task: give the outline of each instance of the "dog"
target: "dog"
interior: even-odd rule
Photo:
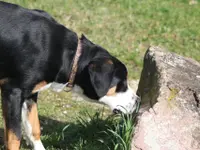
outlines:
[[[27,9],[17,5],[4,2],[0,2],[0,83],[2,103],[2,108],[4,123],[5,145],[7,150],[19,150],[20,146],[21,132],[21,123],[24,128],[25,133],[34,150],[43,150],[45,149],[40,139],[40,126],[37,109],[37,99],[39,91],[50,88],[58,92],[62,90],[67,86],[94,101],[107,104],[114,113],[118,112],[131,113],[136,109],[136,104],[139,99],[127,84],[127,70],[124,64],[114,57],[106,50],[100,46],[93,43],[83,35],[79,38],[76,33],[59,24],[54,18],[44,11],[34,9],[34,10]]]

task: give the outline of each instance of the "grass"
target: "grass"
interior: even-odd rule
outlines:
[[[135,122],[135,118],[132,118],[134,117],[130,115],[126,115],[122,114],[118,117],[121,118],[114,123],[114,128],[112,127],[109,128],[111,129],[106,129],[108,130],[103,132],[110,137],[111,142],[112,140],[112,145],[107,147],[108,149],[109,150],[130,150],[131,148],[131,140],[133,135]],[[103,141],[102,139],[102,143],[106,143]]]
[[[28,8],[34,8],[46,10],[58,21],[79,34],[84,33],[89,39],[105,48],[111,53],[125,63],[129,71],[129,79],[138,79],[142,68],[142,64],[143,56],[147,48],[151,45],[156,45],[167,48],[168,50],[194,59],[200,62],[200,32],[199,27],[200,25],[199,10],[200,1],[195,5],[189,5],[189,0],[138,0],[55,0],[6,0],[9,2],[16,3]],[[123,136],[118,131],[120,123],[116,123],[113,119],[107,119],[110,114],[107,107],[76,100],[72,100],[71,95],[62,93],[57,94],[47,91],[40,94],[39,107],[40,118],[43,129],[43,134],[42,139],[46,148],[50,150],[59,149],[65,149],[67,146],[69,150],[73,149],[77,150],[86,149],[94,150],[103,149],[114,148]],[[127,146],[131,136],[128,134],[124,140]],[[107,139],[107,135],[104,139],[105,132],[113,136],[111,140]],[[119,149],[124,147],[123,141],[118,148]],[[103,115],[96,114],[96,112],[102,112],[103,109]],[[27,149],[24,143],[21,149]],[[62,132],[63,128],[69,125],[69,127]],[[3,126],[0,120],[0,128]],[[0,138],[2,134],[0,129]],[[88,114],[85,113],[87,109]],[[91,134],[96,133],[95,136]],[[124,131],[130,131],[129,129]],[[103,144],[105,147],[101,147]]]
[[[200,24],[200,20],[199,15],[200,11],[199,7],[200,3],[196,5],[189,5],[189,0],[162,0],[164,1],[156,0],[80,0],[28,0],[8,0],[6,1],[16,3],[29,8],[36,8],[45,10],[55,17],[58,21],[79,34],[83,33],[94,42],[104,47],[114,55],[124,62],[127,66],[129,70],[129,78],[138,78],[141,70],[143,56],[147,48],[151,45],[158,45],[185,56],[191,57],[200,62],[200,50],[199,52],[200,44],[200,32],[199,28]]]
[[[87,113],[84,115],[90,118],[86,119],[84,118],[79,116],[78,123],[79,132],[74,132],[75,135],[72,137],[77,136],[79,139],[78,143],[74,144],[71,145],[70,149],[81,150],[100,150],[104,149],[111,150],[129,150],[130,148],[130,139],[133,132],[133,123],[134,123],[130,115],[125,115],[109,116],[103,119],[101,112],[97,112],[93,115]],[[66,126],[66,129],[64,130],[63,139],[69,139],[73,135],[71,131],[70,133],[64,131],[70,131],[70,126]],[[73,140],[68,143],[74,143],[74,139],[71,139]]]

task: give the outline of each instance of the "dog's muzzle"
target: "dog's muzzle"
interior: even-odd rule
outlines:
[[[113,113],[116,114],[123,114],[121,113],[127,114],[131,114],[135,112],[137,113],[139,109],[141,100],[141,98],[137,96],[136,99],[135,97],[132,99],[135,99],[135,104],[133,106],[131,110],[132,111],[127,111],[126,108],[121,107],[123,106],[118,106],[118,108],[113,109]]]

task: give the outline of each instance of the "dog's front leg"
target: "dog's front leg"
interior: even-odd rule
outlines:
[[[17,86],[13,84],[8,82],[1,86],[2,105],[4,122],[4,134],[6,150],[19,150],[20,145],[21,133],[21,108],[22,96],[22,92],[20,88],[17,88]]]
[[[34,150],[45,150],[45,149],[40,139],[40,125],[38,116],[37,105],[37,94],[34,94],[30,99],[26,99],[23,104],[22,111],[22,122],[25,132],[28,142],[33,146]]]

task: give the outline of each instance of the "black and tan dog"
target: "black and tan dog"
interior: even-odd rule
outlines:
[[[0,2],[0,82],[2,101],[2,106],[5,131],[5,144],[7,150],[19,150],[21,135],[21,122],[24,127],[26,135],[33,146],[34,150],[45,150],[40,140],[40,127],[37,110],[37,100],[38,92],[46,88],[51,87],[57,91],[62,90],[69,81],[74,91],[79,92],[89,98],[107,104],[114,111],[120,111],[130,113],[135,109],[135,105],[138,98],[127,85],[127,69],[119,60],[109,54],[106,50],[90,41],[84,35],[79,39],[77,34],[55,21],[49,14],[43,11],[26,9],[19,6],[3,2]]]

